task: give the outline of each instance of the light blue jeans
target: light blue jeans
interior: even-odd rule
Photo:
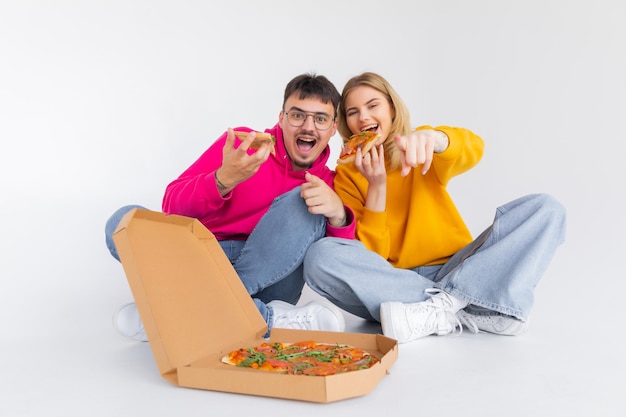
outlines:
[[[498,208],[492,225],[473,241],[442,265],[417,267],[412,269],[395,268],[377,253],[367,250],[360,241],[334,238],[325,238],[313,244],[307,253],[304,264],[305,281],[315,291],[346,311],[368,320],[380,321],[380,304],[387,301],[414,303],[426,300],[429,296],[423,291],[429,288],[438,288],[470,303],[465,310],[474,314],[508,314],[526,322],[534,301],[533,291],[552,258],[556,249],[564,240],[566,224],[565,208],[551,196],[544,194],[534,194],[517,199]]]
[[[238,240],[218,241],[268,325],[271,330],[273,322],[273,311],[265,305],[272,300],[280,300],[295,304],[299,301],[304,285],[303,270],[303,260],[310,245],[324,236],[326,231],[326,218],[322,215],[314,215],[308,212],[308,208],[300,195],[300,187],[277,197],[246,240]],[[123,216],[134,208],[144,208],[137,205],[128,205],[117,210],[108,220],[105,226],[105,234],[106,244],[112,256],[120,261],[112,236]]]

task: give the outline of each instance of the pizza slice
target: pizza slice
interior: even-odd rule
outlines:
[[[362,154],[363,155],[367,154],[377,143],[381,137],[379,133],[371,131],[363,131],[353,135],[352,135],[344,145],[341,155],[337,161],[338,164],[345,164],[353,162],[355,160],[357,148],[361,148]]]
[[[274,148],[276,140],[275,137],[268,133],[264,132],[255,132],[255,137],[254,141],[250,144],[249,149],[258,149],[262,144],[267,143],[271,146],[270,152],[275,156],[275,148]],[[235,136],[241,140],[245,140],[251,132],[234,131]]]

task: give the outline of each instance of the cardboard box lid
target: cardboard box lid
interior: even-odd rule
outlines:
[[[124,216],[113,236],[123,266],[160,372],[165,377],[176,382],[176,369],[204,356],[209,352],[220,352],[222,348],[262,337],[267,331],[267,325],[219,244],[211,232],[196,219],[140,209],[134,209]]]
[[[397,341],[382,335],[285,329],[273,329],[271,340],[285,342],[312,340],[322,342],[348,344],[364,348],[379,358],[379,362],[368,369],[342,374],[315,377],[282,374],[238,368],[221,362],[222,356],[237,348],[255,346],[265,341],[263,336],[267,331],[267,325],[214,236],[198,220],[181,216],[168,216],[162,213],[138,209],[134,209],[123,218],[113,236],[122,263],[161,375],[176,385],[185,387],[320,402],[328,402],[363,395],[371,391],[386,374],[398,355]]]

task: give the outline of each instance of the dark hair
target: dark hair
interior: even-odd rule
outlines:
[[[336,87],[324,76],[308,73],[299,75],[290,81],[285,88],[283,104],[283,108],[288,98],[295,94],[299,93],[299,99],[306,99],[310,97],[319,98],[324,104],[331,102],[335,113],[332,117],[336,117],[339,103],[342,98]]]

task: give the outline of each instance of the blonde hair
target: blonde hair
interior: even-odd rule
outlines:
[[[338,131],[342,138],[345,144],[352,134],[347,124],[345,101],[350,92],[357,87],[364,86],[370,87],[378,91],[384,95],[388,101],[392,110],[392,123],[390,131],[384,141],[384,150],[387,170],[393,170],[401,166],[400,153],[393,139],[396,134],[405,135],[411,131],[410,117],[408,109],[398,94],[393,88],[390,83],[381,76],[372,72],[365,72],[348,80],[343,89],[339,105],[338,118]]]

